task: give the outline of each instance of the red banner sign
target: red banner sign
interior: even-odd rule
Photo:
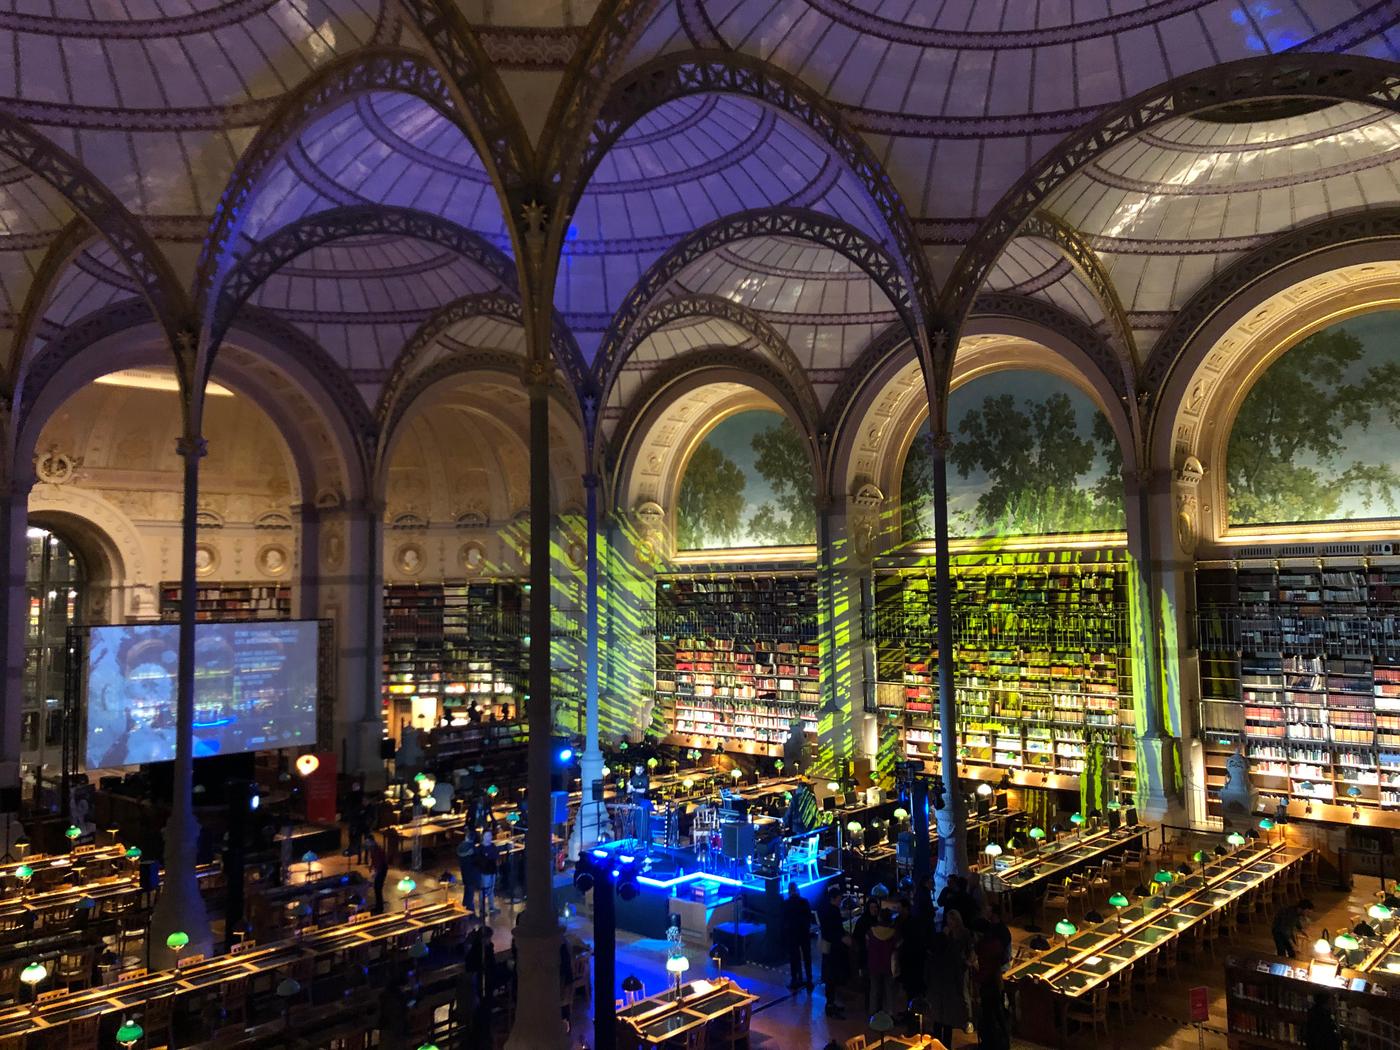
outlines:
[[[306,819],[309,824],[334,825],[336,821],[337,793],[337,766],[334,751],[317,754],[318,762],[316,769],[305,779],[303,788],[306,805]]]
[[[1189,992],[1190,1006],[1190,1019],[1193,1023],[1200,1022],[1205,1022],[1209,1020],[1209,989],[1205,986],[1192,987]]]

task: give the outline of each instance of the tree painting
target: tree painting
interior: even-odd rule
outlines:
[[[948,456],[949,533],[954,536],[1004,536],[1111,531],[1124,529],[1120,455],[1112,429],[1089,397],[1068,382],[1046,373],[1015,370],[992,373],[954,389],[949,404],[949,425],[953,440]],[[905,461],[901,493],[903,532],[905,540],[933,537],[933,478],[927,422],[917,433]]]
[[[714,427],[691,455],[679,488],[676,521],[678,549],[685,550],[751,546],[813,544],[816,534],[811,459],[800,434],[782,414],[768,410],[751,410],[729,416]]]
[[[1400,447],[1400,357],[1394,346],[1400,331],[1400,313],[1389,311],[1348,319],[1307,337],[1279,357],[1256,382],[1243,401],[1232,428],[1227,451],[1226,476],[1230,520],[1236,524],[1269,524],[1393,517],[1400,513],[1400,475],[1397,471],[1396,449]]]

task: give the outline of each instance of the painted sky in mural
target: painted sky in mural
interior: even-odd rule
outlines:
[[[709,432],[690,457],[679,490],[676,521],[677,549],[685,550],[815,543],[815,515],[810,457],[798,432],[782,414],[769,410],[748,410],[726,417]]]
[[[1276,360],[1248,392],[1233,423],[1227,455],[1227,486],[1232,524],[1292,523],[1400,517],[1400,394],[1400,311],[1384,311],[1348,319],[1307,337]]]
[[[948,465],[950,534],[955,537],[1005,536],[1112,531],[1124,528],[1120,456],[1112,431],[1092,400],[1070,382],[1040,371],[1011,370],[994,372],[953,389],[949,404],[949,427],[954,439]],[[905,462],[901,488],[903,539],[924,539],[933,537],[932,471],[928,451],[928,423],[917,433]]]

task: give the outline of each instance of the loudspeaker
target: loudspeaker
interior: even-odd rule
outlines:
[[[154,860],[141,860],[139,874],[139,883],[141,890],[152,891],[160,889],[160,870],[158,862]]]
[[[18,785],[11,787],[0,787],[0,812],[9,813],[17,813],[20,807],[21,799],[21,789]]]
[[[745,821],[721,823],[722,850],[725,855],[735,860],[740,860],[753,855],[755,847],[755,834],[753,825]]]
[[[379,756],[381,761],[387,761],[392,760],[395,756],[395,744],[392,738],[381,738],[379,750]]]
[[[551,822],[556,825],[568,824],[568,793],[564,791],[553,791],[551,795]]]
[[[1117,831],[1121,824],[1121,811],[1118,809],[1108,809],[1107,816],[1108,827],[1110,831]]]

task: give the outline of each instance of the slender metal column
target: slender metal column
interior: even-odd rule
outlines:
[[[600,574],[598,543],[598,476],[590,472],[583,478],[586,495],[586,578],[585,582],[586,626],[586,649],[584,657],[586,703],[585,712],[585,743],[581,763],[582,800],[578,820],[578,842],[580,847],[587,847],[598,841],[600,824],[605,813],[604,803],[592,797],[592,784],[602,779],[603,760],[599,740],[599,695],[600,653],[599,638]]]
[[[934,488],[935,534],[935,598],[938,663],[941,774],[945,788],[943,806],[936,810],[939,835],[939,856],[936,877],[940,885],[952,874],[965,874],[968,868],[966,824],[966,811],[959,782],[958,761],[957,710],[954,677],[954,642],[952,612],[947,480],[947,452],[952,440],[946,431],[931,436]]]
[[[177,686],[176,750],[170,818],[164,833],[164,883],[149,926],[149,956],[153,966],[174,966],[175,955],[166,946],[166,938],[176,930],[187,935],[189,954],[209,954],[212,944],[212,933],[195,874],[199,829],[193,808],[193,741],[197,589],[196,552],[199,464],[208,449],[204,438],[189,434],[177,441],[177,453],[183,458],[184,470],[181,554],[181,585]]]
[[[551,515],[548,411],[551,363],[537,360],[531,363],[528,383],[530,426],[530,578],[531,584],[529,697],[525,708],[529,727],[527,786],[528,802],[525,858],[526,904],[517,929],[518,1001],[521,1005],[506,1045],[507,1050],[561,1050],[568,1045],[558,1004],[561,933],[552,898],[554,868],[551,835],[551,773],[553,728],[550,655],[551,581]]]

